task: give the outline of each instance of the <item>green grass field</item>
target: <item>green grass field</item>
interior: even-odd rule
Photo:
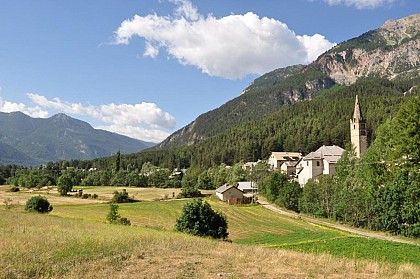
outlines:
[[[103,198],[99,201],[78,199],[74,197],[60,197],[53,193],[46,195],[49,200],[52,196],[54,210],[48,215],[24,213],[22,202],[8,210],[2,209],[0,220],[1,234],[0,250],[6,249],[8,262],[18,270],[25,269],[24,274],[73,274],[64,268],[45,267],[40,261],[54,262],[62,261],[73,267],[72,258],[96,262],[115,257],[115,268],[120,268],[135,253],[132,247],[137,247],[138,243],[132,243],[132,238],[141,242],[145,236],[150,246],[150,235],[158,238],[157,242],[167,245],[165,238],[180,237],[185,241],[189,237],[174,232],[174,225],[182,210],[183,205],[189,200],[159,200],[167,193],[172,193],[175,189],[126,188],[129,193],[144,197],[140,203],[119,204],[119,213],[130,220],[133,226],[128,227],[106,224],[106,215],[109,209],[106,197],[111,198],[115,187],[84,187],[84,193],[96,193]],[[213,197],[207,200],[215,210],[222,212],[227,216],[228,224],[229,238],[240,247],[257,247],[271,251],[291,250],[311,254],[328,255],[353,261],[371,260],[380,265],[389,265],[392,270],[397,270],[400,264],[411,264],[420,268],[420,246],[359,237],[342,231],[308,223],[304,221],[283,216],[259,206],[229,206]],[[0,190],[0,199],[21,200],[28,198],[31,194],[23,191],[15,193],[6,192],[7,188],[3,187]],[[22,251],[31,246],[30,241],[40,242],[40,246],[32,249],[43,256],[39,260]],[[49,251],[55,242],[61,248],[54,252]],[[62,234],[66,234],[66,240],[60,239]],[[119,255],[120,251],[125,251],[126,256]],[[216,245],[214,241],[210,241],[208,245]],[[40,265],[44,266],[42,270],[36,270]],[[70,241],[74,236],[75,242]],[[30,266],[25,265],[29,260]],[[14,247],[9,244],[15,242]],[[14,278],[13,274],[7,278]],[[113,233],[117,235],[110,238]]]

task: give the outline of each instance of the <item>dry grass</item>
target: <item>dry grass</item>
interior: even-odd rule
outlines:
[[[315,255],[296,252],[240,245],[187,236],[179,233],[135,227],[102,224],[38,214],[22,213],[10,211],[2,211],[0,215],[0,259],[0,278],[170,278],[414,278],[420,274],[420,267],[408,264],[396,265],[357,259],[344,259],[326,255]]]
[[[60,196],[57,191],[56,187],[50,187],[47,189],[37,189],[35,188],[31,189],[21,188],[21,191],[17,192],[9,192],[10,186],[8,185],[0,185],[0,201],[2,202],[7,199],[9,199],[16,205],[25,205],[26,201],[33,196],[41,195],[47,197],[49,202],[53,205],[62,204],[85,204],[109,202],[112,199],[114,191],[121,191],[125,188],[131,197],[132,195],[135,199],[143,201],[150,201],[164,199],[172,199],[173,195],[177,196],[181,189],[165,188],[149,188],[127,187],[122,187],[100,186],[95,187],[91,186],[87,187],[75,187],[75,189],[83,189],[83,193],[90,194],[97,194],[99,199],[84,199],[65,196]],[[215,191],[209,190],[202,190],[202,194],[211,194]],[[69,193],[70,195],[74,195],[74,193]]]

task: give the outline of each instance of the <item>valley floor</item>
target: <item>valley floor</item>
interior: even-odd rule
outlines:
[[[227,215],[229,236],[233,243],[195,237],[175,232],[174,224],[187,200],[179,200],[171,198],[175,189],[126,188],[130,195],[135,195],[140,202],[119,205],[121,215],[131,220],[132,227],[106,224],[106,215],[109,208],[108,201],[117,187],[84,187],[82,192],[100,195],[97,200],[76,198],[71,196],[60,197],[54,189],[38,193],[25,190],[15,193],[8,192],[8,186],[0,186],[0,200],[8,200],[10,207],[0,208],[0,278],[234,278],[416,278],[420,272],[420,246],[361,237],[348,232],[341,227],[333,228],[329,225],[313,222],[274,207],[276,213],[261,206],[229,206],[216,199],[207,199],[214,209]],[[23,212],[24,201],[31,196],[40,194],[47,196],[55,208],[50,214],[38,214]]]

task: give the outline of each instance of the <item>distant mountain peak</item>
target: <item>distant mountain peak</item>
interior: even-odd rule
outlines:
[[[138,152],[146,148],[153,146],[154,144],[134,139],[121,135],[102,130],[96,130],[89,124],[85,122],[71,117],[63,113],[56,114],[48,118],[32,118],[20,112],[14,113],[0,113],[0,153],[0,164],[38,165],[53,161],[80,159],[92,159],[100,157],[111,156],[120,150],[122,154]]]

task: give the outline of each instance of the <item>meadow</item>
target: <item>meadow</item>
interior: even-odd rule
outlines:
[[[98,193],[99,199],[95,200],[70,197],[60,197],[52,191],[46,195],[55,208],[49,215],[25,213],[22,204],[17,203],[9,209],[0,209],[0,243],[1,271],[4,278],[51,277],[77,278],[81,273],[93,278],[108,277],[112,274],[124,278],[147,278],[176,278],[209,278],[217,274],[224,274],[231,278],[257,278],[259,274],[266,278],[337,277],[377,277],[414,278],[420,271],[420,246],[398,243],[355,236],[349,233],[282,216],[259,206],[229,206],[213,198],[207,199],[213,208],[227,215],[230,243],[194,237],[174,232],[175,222],[187,200],[165,199],[167,194],[171,195],[174,189],[127,188],[130,195],[134,194],[140,202],[119,205],[119,214],[131,220],[131,227],[106,224],[106,218],[109,206],[106,202],[116,187],[90,187],[85,189],[84,193]],[[38,193],[19,192],[10,194],[5,187],[0,187],[0,198],[20,201]]]

